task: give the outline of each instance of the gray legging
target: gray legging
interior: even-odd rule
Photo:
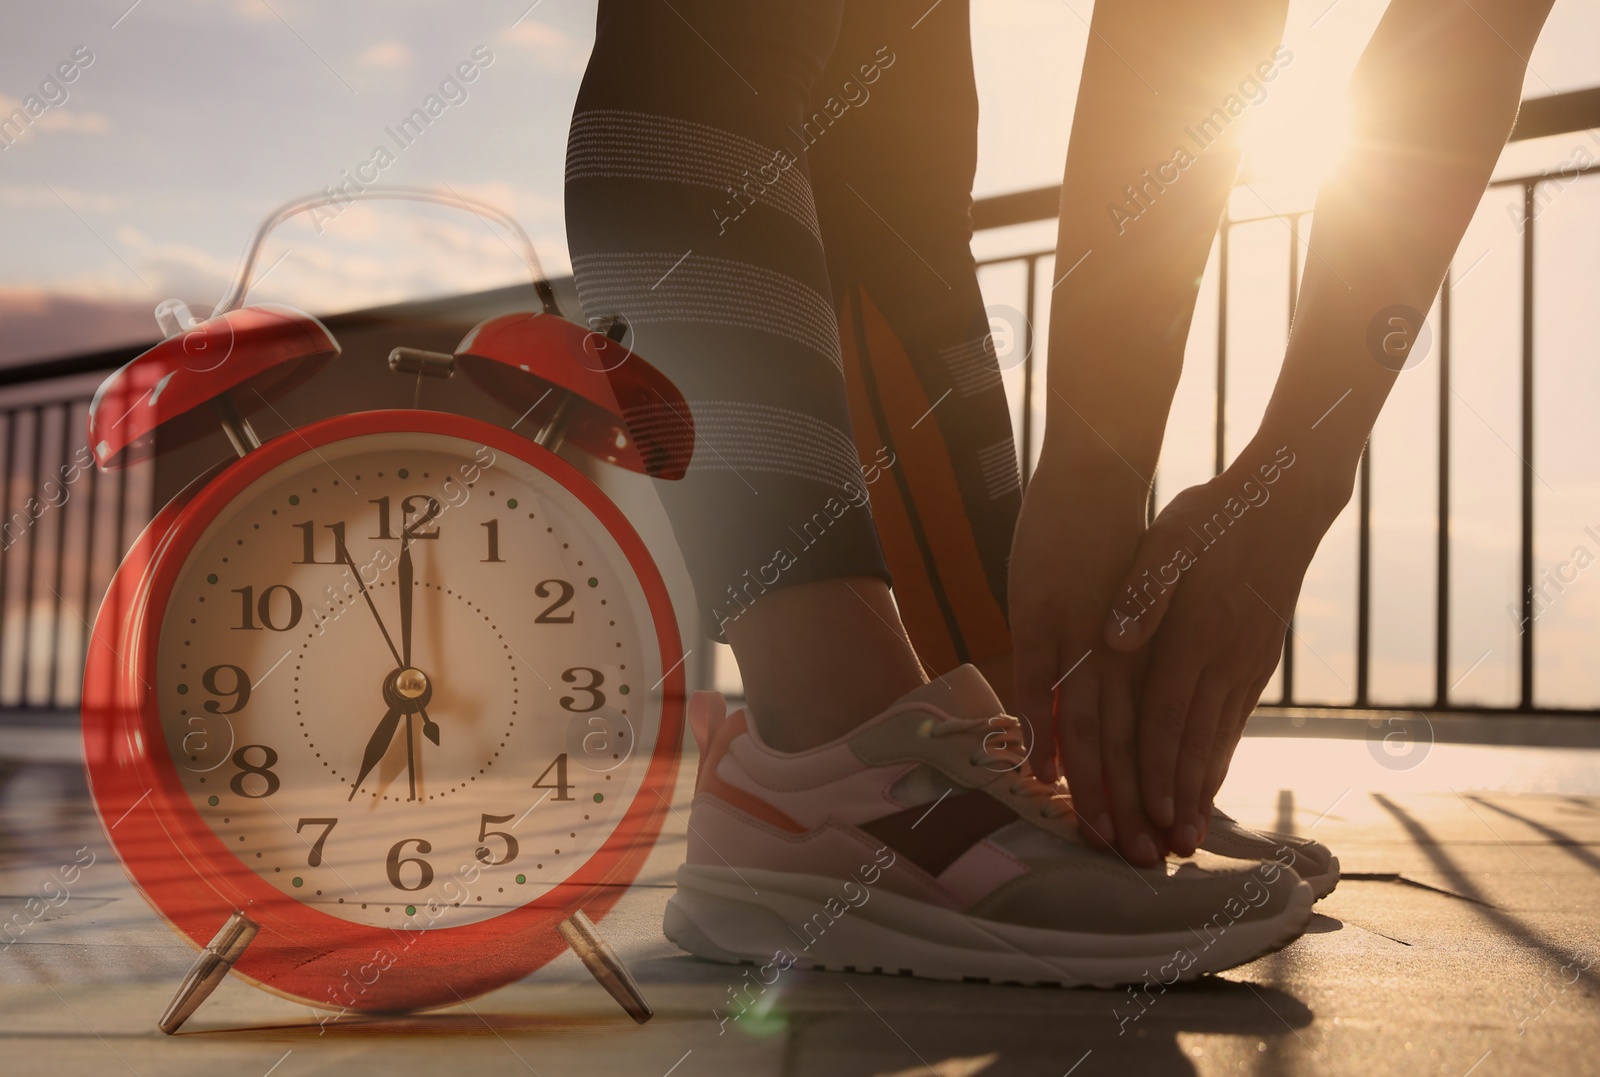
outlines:
[[[1011,425],[970,250],[970,191],[976,160],[976,112],[967,3],[884,0],[600,0],[597,39],[575,110],[567,155],[566,204],[568,235],[579,293],[590,320],[621,316],[633,334],[631,344],[679,385],[692,411],[698,442],[688,477],[661,490],[713,636],[768,589],[849,575],[891,578],[918,652],[939,669],[1005,652],[1005,565],[1021,495]],[[662,411],[640,421],[677,422]]]

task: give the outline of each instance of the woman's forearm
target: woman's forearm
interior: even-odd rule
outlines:
[[[1221,4],[1141,0],[1095,6],[1064,176],[1052,305],[1044,461],[1099,468],[1148,483],[1153,476],[1203,270],[1238,166],[1237,125],[1244,113],[1264,99],[1293,57],[1279,46],[1287,0],[1242,0]]]
[[[1435,0],[1393,0],[1355,72],[1351,87],[1354,120],[1349,149],[1318,195],[1299,306],[1283,365],[1256,439],[1262,449],[1286,444],[1312,463],[1325,513],[1335,513],[1348,499],[1361,453],[1399,370],[1427,359],[1411,348],[1515,120],[1528,54],[1551,7],[1551,0],[1479,0],[1471,5]]]

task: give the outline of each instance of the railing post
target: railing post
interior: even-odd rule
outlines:
[[[1300,214],[1291,214],[1287,222],[1290,231],[1288,304],[1286,338],[1292,333],[1292,327],[1298,300],[1299,276],[1299,258],[1298,253]],[[1294,630],[1295,612],[1291,611],[1289,615],[1282,659],[1282,688],[1281,701],[1284,706],[1292,704],[1294,696]]]
[[[1538,180],[1530,180],[1524,184],[1522,267],[1521,412],[1521,575],[1523,625],[1520,637],[1520,679],[1519,708],[1530,711],[1534,706],[1533,593],[1534,492],[1533,487],[1534,421],[1534,296],[1533,283],[1534,259],[1535,195]]]
[[[56,708],[60,703],[60,696],[58,692],[62,643],[62,627],[67,605],[65,594],[65,566],[69,533],[68,527],[71,493],[65,482],[66,464],[71,453],[72,407],[70,400],[59,404],[56,409],[60,415],[60,455],[58,459],[56,474],[62,490],[62,502],[57,508],[54,524],[55,548],[54,583],[52,587],[54,613],[50,625],[51,636],[46,701],[47,707]]]
[[[36,520],[30,519],[28,530],[28,554],[26,566],[22,623],[22,646],[21,650],[19,704],[25,708],[30,704],[31,656],[34,627],[34,608],[36,588],[39,530]],[[42,493],[41,471],[43,450],[44,405],[36,404],[31,408],[33,428],[32,437],[33,443],[30,464],[33,475],[31,490],[34,497]]]
[[[1358,581],[1357,610],[1357,662],[1354,706],[1362,708],[1368,706],[1369,690],[1371,602],[1371,470],[1372,444],[1369,438],[1362,455],[1359,466]]]
[[[1040,256],[1036,255],[1026,259],[1026,289],[1024,305],[1023,347],[1024,351],[1021,402],[1021,434],[1020,473],[1022,486],[1025,490],[1032,470],[1031,448],[1033,419],[1034,335],[1033,325],[1036,308],[1035,300],[1037,264]]]
[[[1436,544],[1435,707],[1442,710],[1448,707],[1450,687],[1448,678],[1450,651],[1450,573],[1451,393],[1450,371],[1451,355],[1451,273],[1448,267],[1440,295],[1440,337],[1439,360],[1437,503]]]
[[[92,633],[92,621],[97,612],[93,603],[93,590],[95,559],[95,522],[100,493],[99,484],[100,478],[96,464],[91,461],[85,468],[81,481],[83,485],[83,509],[85,524],[81,630],[79,649],[79,664],[80,670],[86,661]],[[87,409],[84,423],[74,427],[80,430],[87,430]],[[78,688],[79,700],[81,704],[81,683]]]
[[[1214,474],[1220,474],[1225,466],[1225,434],[1227,387],[1226,371],[1227,361],[1227,317],[1229,262],[1229,239],[1232,223],[1225,212],[1219,234],[1219,265],[1218,318],[1216,352],[1216,390],[1214,428],[1215,434],[1214,459]]]

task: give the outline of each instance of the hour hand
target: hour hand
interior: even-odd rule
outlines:
[[[377,765],[386,753],[397,731],[402,714],[399,708],[391,707],[378,724],[367,744],[360,772],[352,786],[352,791],[348,799],[352,801],[364,780]]]

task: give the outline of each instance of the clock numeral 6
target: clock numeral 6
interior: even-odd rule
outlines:
[[[475,851],[476,859],[488,866],[498,866],[516,859],[519,853],[519,844],[514,836],[506,832],[488,830],[490,823],[501,824],[509,822],[513,819],[513,815],[496,816],[485,814],[481,816],[479,842],[483,842],[492,837],[501,839],[506,845],[505,855],[497,859],[493,857],[492,851],[485,845],[479,845]]]
[[[271,796],[280,789],[281,781],[272,769],[278,761],[278,753],[269,746],[257,744],[240,746],[231,756],[231,761],[240,770],[230,779],[230,788],[236,795],[251,799],[263,799]],[[261,778],[265,785],[264,791],[256,793],[249,792],[246,787],[246,779],[252,776]],[[247,753],[257,750],[262,753],[262,762],[258,765],[250,763]]]
[[[303,603],[297,592],[286,584],[268,586],[257,599],[252,585],[231,591],[241,596],[241,625],[234,626],[234,630],[259,630],[263,627],[278,632],[289,631],[299,623],[303,612]],[[276,592],[286,592],[288,606],[286,618],[275,615],[273,598]],[[257,617],[261,623],[256,623]]]
[[[222,715],[237,713],[246,706],[250,698],[252,687],[250,678],[241,667],[229,664],[223,664],[209,667],[202,676],[202,684],[206,691],[216,696],[233,696],[233,705],[224,710],[219,700],[206,700],[203,709],[208,713]],[[229,671],[231,675],[232,687],[224,688],[218,684],[218,674],[223,671]]]
[[[397,889],[410,892],[423,890],[433,882],[434,871],[428,862],[417,857],[401,857],[406,845],[415,844],[418,853],[429,854],[433,848],[429,842],[420,838],[399,840],[390,850],[386,859],[386,869],[389,882]],[[414,886],[408,886],[403,883],[400,876],[402,865],[415,864],[420,868],[420,877]]]
[[[606,697],[600,689],[604,682],[604,676],[599,670],[589,667],[575,667],[565,670],[560,676],[565,683],[574,685],[575,691],[584,693],[589,697],[587,705],[579,706],[577,696],[562,696],[559,700],[560,707],[573,713],[586,713],[597,710],[605,704]],[[579,684],[579,674],[587,674],[587,684]]]

